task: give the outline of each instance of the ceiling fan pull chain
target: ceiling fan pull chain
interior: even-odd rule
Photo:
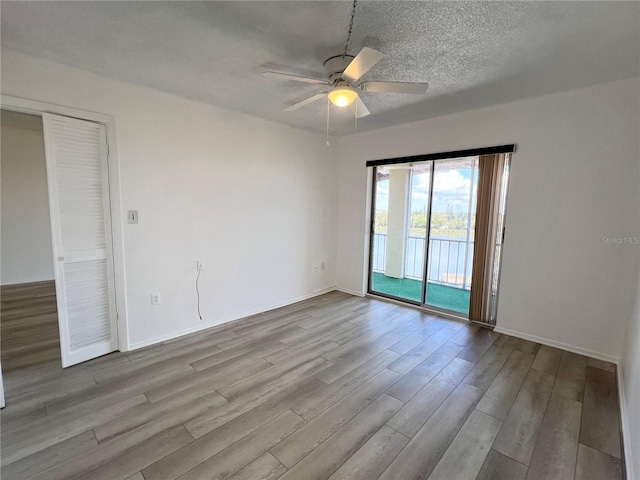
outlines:
[[[327,96],[327,113],[326,132],[326,139],[327,137],[326,144],[328,146],[330,146],[329,137],[329,122],[330,106],[329,99]]]
[[[347,55],[350,38],[352,33],[353,25],[355,14],[357,0],[353,1],[352,9],[347,38],[343,54],[343,58]]]
[[[357,131],[358,113],[358,103],[359,103],[356,98],[355,107],[355,126],[354,135],[354,139],[357,138]]]

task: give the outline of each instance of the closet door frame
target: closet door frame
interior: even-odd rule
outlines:
[[[43,102],[2,94],[0,98],[0,108],[39,116],[47,113],[84,120],[104,125],[106,130],[108,157],[109,198],[111,210],[111,230],[113,250],[113,258],[117,320],[118,351],[129,351],[129,340],[125,275],[124,240],[124,215],[122,209],[120,181],[120,173],[116,133],[116,122],[114,116]]]

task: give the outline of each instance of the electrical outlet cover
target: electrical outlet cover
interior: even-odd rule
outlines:
[[[153,306],[160,305],[161,302],[159,293],[152,293],[151,296],[151,305]]]

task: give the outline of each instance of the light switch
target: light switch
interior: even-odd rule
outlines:
[[[129,210],[128,213],[128,223],[131,224],[137,224],[138,222],[138,211],[136,210]]]

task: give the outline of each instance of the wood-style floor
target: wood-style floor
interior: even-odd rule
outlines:
[[[439,318],[393,304],[336,292],[138,351],[113,354],[63,370],[53,361],[6,373],[7,406],[2,412],[2,479],[223,479],[244,480],[389,479],[614,479],[622,477],[621,447],[615,365],[500,334],[466,323]]]
[[[3,372],[19,369],[44,362],[53,361],[60,363],[60,350],[55,285],[53,281],[5,286],[0,287],[0,347]]]

